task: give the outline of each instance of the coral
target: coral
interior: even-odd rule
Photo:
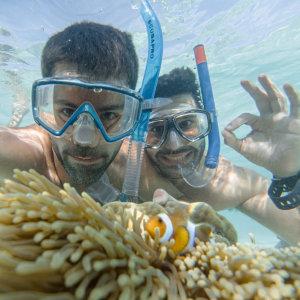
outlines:
[[[176,256],[171,249],[174,239],[160,244],[158,233],[153,239],[144,229],[148,212],[167,212],[156,203],[140,204],[130,204],[114,203],[102,206],[85,193],[80,195],[66,183],[62,190],[34,171],[27,172],[15,170],[15,178],[18,182],[6,180],[0,192],[0,299],[10,300],[15,299],[63,299],[201,299],[295,299],[300,297],[300,247],[290,247],[282,250],[274,249],[262,249],[238,244],[229,246],[212,240],[206,242],[197,240],[195,248],[185,254]]]

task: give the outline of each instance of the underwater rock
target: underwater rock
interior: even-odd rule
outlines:
[[[284,299],[296,299],[300,297],[300,247],[290,247],[282,249],[260,249],[256,247],[237,244],[228,246],[215,240],[203,241],[196,239],[195,247],[181,255],[175,255],[171,248],[174,243],[174,238],[161,243],[158,230],[153,239],[144,227],[152,216],[162,213],[169,214],[168,210],[156,203],[138,204],[116,202],[102,206],[85,193],[79,195],[68,183],[61,189],[34,171],[27,172],[15,170],[15,181],[6,180],[0,191],[0,299],[10,300],[15,299],[123,299]]]

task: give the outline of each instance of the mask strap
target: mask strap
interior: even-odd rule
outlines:
[[[162,98],[158,97],[160,98],[146,99],[144,100],[142,104],[142,109],[145,110],[150,110],[164,107],[165,106],[172,103],[173,102],[171,98]]]

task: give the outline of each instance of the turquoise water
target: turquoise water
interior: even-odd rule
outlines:
[[[255,80],[259,74],[266,73],[281,87],[286,81],[296,86],[299,91],[300,67],[300,1],[268,0],[203,0],[157,1],[152,2],[161,22],[165,40],[165,47],[162,73],[167,72],[176,67],[187,66],[194,67],[193,48],[197,43],[205,44],[221,129],[235,117],[244,112],[256,113],[254,103],[239,85],[241,79]],[[140,73],[142,77],[146,56],[146,36],[143,25],[136,11],[131,8],[130,1],[118,0],[111,3],[103,0],[71,1],[67,0],[39,1],[14,1],[2,1],[0,11],[0,125],[6,125],[10,122],[13,111],[21,114],[30,108],[30,90],[33,80],[40,78],[40,56],[43,45],[49,36],[55,32],[76,21],[89,20],[109,24],[132,33],[140,60]],[[256,237],[257,243],[263,245],[274,245],[277,240],[275,235],[251,219],[236,211],[227,211],[223,213],[238,227],[240,241],[249,242],[248,233],[252,232]],[[228,147],[222,144],[222,154],[235,163],[253,169],[270,178],[269,172],[252,164]],[[24,115],[21,125],[32,124],[31,112]],[[243,128],[239,134],[244,134],[249,129]]]

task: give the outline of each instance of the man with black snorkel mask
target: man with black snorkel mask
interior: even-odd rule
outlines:
[[[190,167],[194,165],[203,165],[205,156],[205,138],[210,128],[211,119],[203,109],[199,96],[199,92],[195,75],[189,68],[178,68],[160,77],[158,82],[156,97],[168,98],[173,101],[166,106],[153,110],[149,124],[146,153],[141,178],[140,196],[144,199],[151,200],[154,192],[154,200],[165,205],[174,205],[175,199],[191,202],[206,202],[217,210],[236,208],[259,222],[270,229],[284,240],[291,244],[296,244],[300,239],[300,218],[299,209],[281,210],[275,206],[268,195],[269,181],[255,172],[235,165],[221,156],[217,170],[206,184],[200,187],[190,185],[183,176],[182,170],[185,166]],[[126,143],[123,143],[121,150],[108,170],[114,183],[120,187],[122,180],[117,177],[122,177],[120,164],[124,164],[125,155],[122,159],[122,153],[127,153]],[[238,142],[230,132],[224,132],[225,142],[231,145]],[[256,87],[248,82],[244,82],[247,91],[260,91]],[[266,76],[259,79],[267,85],[270,81]],[[237,126],[237,121],[242,123],[242,119],[233,120],[233,125]],[[255,147],[255,140],[249,146]],[[230,127],[227,127],[225,131],[229,131]],[[295,134],[295,144],[297,139]]]

